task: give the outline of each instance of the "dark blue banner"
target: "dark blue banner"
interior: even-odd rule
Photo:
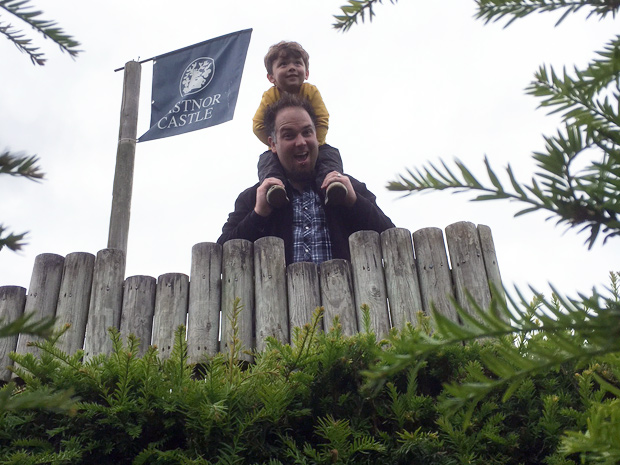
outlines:
[[[154,58],[151,117],[150,129],[139,138],[140,142],[177,135],[227,122],[233,118],[246,56],[252,29],[247,29],[216,38],[175,51]]]

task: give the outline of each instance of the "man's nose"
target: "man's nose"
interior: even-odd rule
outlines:
[[[306,143],[306,139],[301,133],[299,134],[298,134],[295,140],[295,145],[299,146],[301,145],[305,145]]]

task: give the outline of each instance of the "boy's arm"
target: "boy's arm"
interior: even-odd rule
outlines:
[[[321,95],[317,87],[307,83],[302,84],[302,93],[310,102],[315,112],[317,119],[317,125],[316,129],[319,145],[322,145],[326,143],[326,137],[329,125],[329,114]]]
[[[269,106],[277,101],[279,97],[277,92],[277,88],[275,86],[264,92],[259,106],[253,118],[253,132],[265,145],[269,146],[268,137],[265,133],[264,122],[264,113]]]

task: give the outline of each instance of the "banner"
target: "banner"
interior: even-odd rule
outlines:
[[[252,29],[247,29],[216,38],[156,57],[154,59],[152,91],[151,121],[149,130],[139,138],[140,142],[178,135],[227,122],[233,118],[246,56]]]

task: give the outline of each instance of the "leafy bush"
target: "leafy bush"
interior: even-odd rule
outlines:
[[[177,329],[175,347],[169,359],[161,360],[153,346],[142,358],[136,357],[138,341],[130,336],[124,344],[118,332],[111,331],[115,352],[82,361],[82,351],[70,356],[56,349],[54,340],[38,343],[40,356],[14,354],[15,370],[23,382],[19,388],[9,384],[3,390],[11,390],[13,398],[40,392],[73,392],[74,402],[67,412],[47,409],[7,410],[0,413],[0,464],[377,464],[576,464],[577,455],[562,455],[560,437],[566,429],[578,434],[585,432],[588,407],[606,398],[591,369],[580,369],[570,362],[557,369],[533,375],[504,403],[499,392],[490,392],[472,409],[451,405],[444,385],[471,381],[477,372],[491,373],[482,368],[481,356],[502,346],[496,342],[445,345],[427,355],[416,365],[384,376],[381,383],[366,383],[367,369],[382,367],[384,355],[394,353],[399,341],[431,340],[435,337],[411,327],[391,334],[390,343],[379,341],[369,330],[350,338],[341,335],[337,319],[331,332],[317,332],[322,312],[318,309],[311,324],[295,330],[291,346],[271,339],[263,352],[254,354],[255,362],[249,365],[237,359],[241,348],[233,344],[230,354],[220,354],[195,367],[188,364],[184,328]]]

